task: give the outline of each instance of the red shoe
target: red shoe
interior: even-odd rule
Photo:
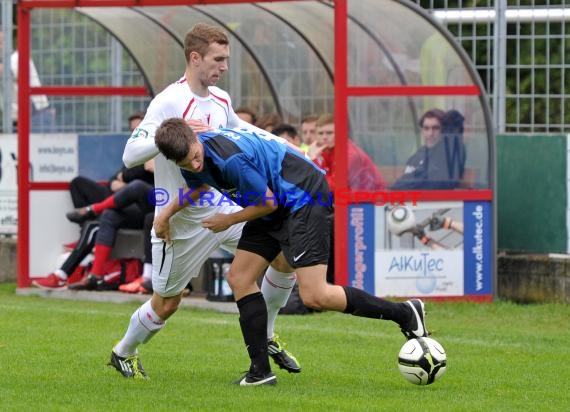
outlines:
[[[129,283],[120,285],[119,287],[119,291],[126,293],[138,293],[141,284],[144,280],[145,279],[141,276]]]
[[[40,288],[53,290],[54,289],[61,289],[67,286],[67,281],[52,273],[45,278],[41,278],[35,279],[32,283],[33,285]]]

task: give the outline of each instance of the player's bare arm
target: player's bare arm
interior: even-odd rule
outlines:
[[[194,189],[184,187],[182,193],[189,195],[180,197],[180,195],[166,206],[162,210],[155,218],[153,224],[156,236],[165,240],[166,241],[170,241],[170,218],[173,216],[185,207],[191,204],[190,200],[196,204],[198,204],[201,194],[202,193],[211,190],[211,187],[206,184]]]
[[[249,221],[268,215],[277,209],[277,203],[275,202],[273,192],[267,188],[265,198],[255,205],[250,205],[238,212],[230,214],[216,214],[203,220],[202,223],[202,227],[207,228],[216,233],[226,230],[231,226],[242,222]]]

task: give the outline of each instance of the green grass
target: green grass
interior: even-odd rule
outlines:
[[[295,375],[276,370],[279,382],[276,387],[241,388],[230,384],[249,366],[236,315],[182,308],[169,322],[165,329],[141,349],[142,361],[152,380],[144,382],[127,380],[106,365],[112,345],[120,339],[137,304],[119,304],[78,301],[74,302],[36,297],[19,297],[14,294],[15,285],[0,285],[0,410],[99,411],[378,411],[567,411],[570,404],[568,385],[570,381],[570,305],[517,305],[505,302],[490,304],[451,303],[427,303],[428,326],[448,352],[448,372],[432,386],[420,387],[410,384],[399,375],[396,364],[397,353],[405,340],[393,322],[369,320],[335,313],[324,313],[305,316],[280,316],[277,329],[303,365],[303,373]]]

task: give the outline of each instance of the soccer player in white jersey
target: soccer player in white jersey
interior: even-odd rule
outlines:
[[[144,119],[133,132],[125,148],[123,160],[127,167],[131,167],[155,157],[155,187],[163,189],[173,199],[177,198],[180,189],[186,186],[178,166],[160,154],[154,142],[155,131],[164,120],[175,117],[185,119],[197,133],[211,128],[228,127],[253,128],[250,124],[243,122],[235,113],[228,93],[214,86],[228,69],[229,49],[229,39],[226,33],[217,27],[199,23],[185,36],[184,51],[187,63],[184,76],[157,95],[150,103]],[[170,221],[170,235],[168,240],[158,238],[153,229],[153,297],[133,313],[127,330],[123,338],[113,349],[110,362],[123,376],[131,378],[147,378],[138,355],[137,347],[163,328],[167,319],[176,312],[184,289],[192,277],[197,276],[201,267],[213,251],[220,247],[234,253],[244,225],[237,225],[224,232],[216,233],[202,227],[202,220],[217,213],[233,213],[242,208],[220,201],[222,194],[208,186],[202,186],[191,195],[197,206],[184,207]],[[268,345],[266,349],[278,366],[290,372],[300,372],[300,366],[294,357],[284,349],[273,331],[274,322],[279,310],[287,301],[295,282],[295,274],[285,272],[269,267],[264,277],[261,289],[266,302],[268,323],[267,332]],[[213,207],[199,203],[199,194],[207,190],[211,196]],[[166,206],[157,202],[155,216]]]

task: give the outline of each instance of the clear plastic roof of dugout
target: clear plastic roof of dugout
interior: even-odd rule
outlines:
[[[246,105],[262,114],[276,112],[286,121],[298,126],[301,118],[309,114],[334,113],[336,126],[335,179],[337,188],[346,186],[351,166],[348,162],[349,141],[345,133],[373,159],[389,185],[402,173],[407,160],[423,144],[418,120],[425,111],[434,108],[459,111],[464,119],[462,138],[466,148],[466,166],[463,186],[450,190],[427,190],[422,192],[421,201],[492,201],[494,184],[494,139],[488,105],[481,83],[468,57],[447,31],[423,10],[411,2],[388,0],[284,1],[245,3],[241,0],[21,0],[17,2],[18,14],[19,83],[18,160],[20,165],[29,163],[30,147],[30,108],[25,104],[31,95],[71,96],[156,95],[167,85],[183,76],[185,62],[182,44],[186,33],[194,24],[201,21],[225,27],[231,38],[230,70],[219,85],[230,92],[234,107]],[[70,8],[101,25],[121,42],[141,69],[140,83],[124,87],[114,87],[54,85],[38,87],[29,86],[30,13],[35,8]],[[44,190],[62,190],[57,182],[31,182],[27,168],[18,169],[18,248],[19,286],[29,286],[30,233],[30,192]],[[336,270],[342,274],[348,274],[348,205],[335,205],[335,231],[339,237],[335,245]],[[347,277],[337,280],[347,285]]]
[[[331,4],[317,0],[268,3],[148,7],[79,8],[75,9],[102,25],[121,41],[139,65],[147,85],[153,95],[183,74],[185,63],[182,47],[185,34],[197,21],[224,26],[231,36],[230,71],[219,85],[231,92],[234,107],[248,106],[260,113],[278,112],[288,122],[298,126],[301,118],[309,114],[320,114],[333,111],[334,91],[334,10]],[[387,87],[382,95],[350,97],[348,109],[351,138],[371,156],[391,184],[408,158],[422,144],[418,121],[425,111],[434,108],[458,110],[465,118],[466,164],[470,188],[490,188],[491,130],[489,113],[479,80],[469,60],[451,37],[424,11],[412,3],[387,0],[350,0],[348,4],[348,85]],[[446,86],[439,94],[430,86]]]

